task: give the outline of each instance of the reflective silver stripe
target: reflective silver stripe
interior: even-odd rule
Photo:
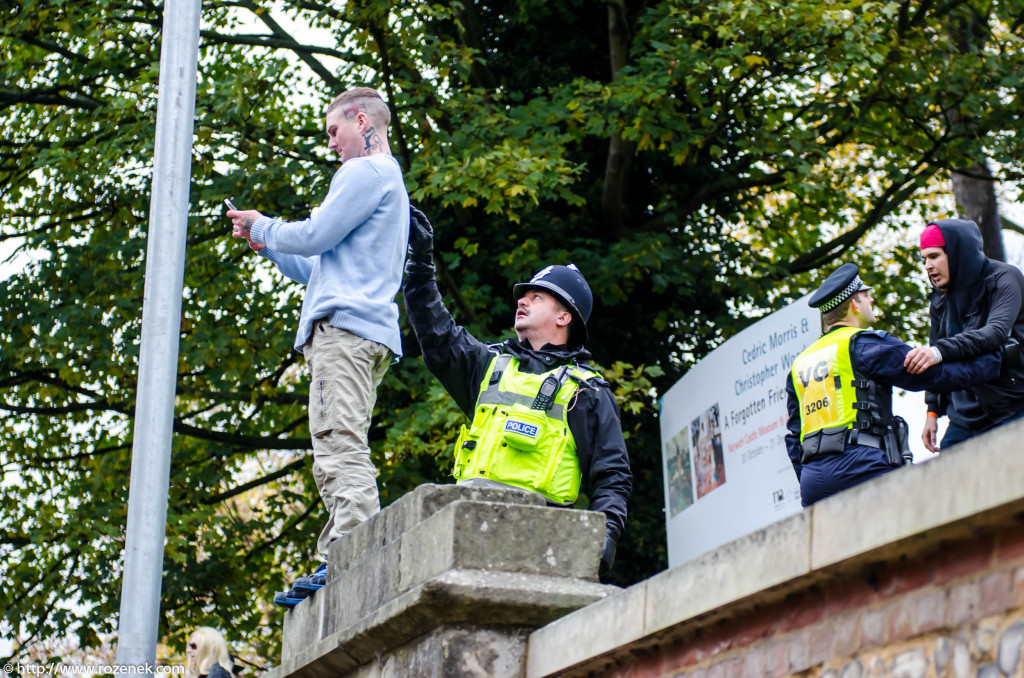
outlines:
[[[487,392],[482,393],[478,401],[478,405],[503,405],[510,406],[518,403],[528,408],[533,404],[535,397],[515,393],[506,391],[499,391],[495,388],[493,391],[489,388]],[[546,411],[546,416],[561,421],[563,408],[562,404],[554,403],[550,409]]]
[[[503,373],[510,363],[513,358],[510,354],[499,354],[493,359],[490,371],[487,375],[488,383],[485,389],[480,393],[477,404],[504,404],[497,401],[490,400],[491,394],[499,392],[500,379],[492,380],[495,373]]]
[[[533,404],[535,396],[525,395],[499,389],[501,379],[494,380],[493,376],[497,373],[503,374],[514,358],[511,354],[503,353],[497,355],[487,376],[488,384],[478,397],[477,406],[484,405],[501,405],[510,406],[518,403],[528,408]],[[566,368],[559,381],[559,390],[568,381],[574,370],[584,374],[589,371],[596,376],[600,374],[589,370],[585,370],[573,365],[565,365]],[[547,417],[561,421],[563,420],[563,405],[555,403],[546,413]]]

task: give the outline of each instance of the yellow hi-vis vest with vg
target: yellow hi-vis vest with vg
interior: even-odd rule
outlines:
[[[857,419],[855,377],[850,356],[850,343],[854,335],[865,330],[849,327],[841,327],[822,336],[801,353],[793,363],[792,374],[794,388],[800,409],[801,443],[807,436],[828,428],[845,427],[852,428]]]
[[[492,361],[484,377],[470,427],[462,427],[456,444],[453,474],[457,480],[483,478],[537,492],[556,504],[572,504],[578,499],[581,481],[581,470],[576,452],[577,446],[568,424],[568,411],[575,402],[580,383],[598,375],[593,371],[573,365],[562,366],[541,374],[520,373],[518,361],[510,354],[498,354]],[[543,383],[550,375],[558,379],[558,389],[548,410],[531,409]]]

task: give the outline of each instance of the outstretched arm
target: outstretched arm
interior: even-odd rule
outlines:
[[[463,327],[458,326],[443,302],[435,277],[432,255],[433,245],[433,230],[425,215],[416,208],[411,207],[409,247],[406,264],[406,277],[403,287],[406,312],[421,349],[424,361],[431,373],[437,378],[467,416],[472,417],[481,382],[494,354]]]
[[[999,375],[1000,361],[998,352],[992,351],[967,360],[940,363],[931,367],[919,374],[912,374],[905,369],[904,364],[911,350],[909,346],[888,334],[863,331],[854,338],[851,352],[856,366],[866,377],[912,391],[928,390],[933,393],[957,391],[995,379]]]
[[[1000,349],[1010,336],[1023,305],[1021,273],[1015,269],[1005,269],[997,273],[995,288],[991,295],[988,314],[983,325],[976,329],[966,330],[953,336],[939,339],[934,343],[940,351],[944,360],[960,360],[976,357]]]
[[[354,230],[369,219],[383,198],[380,178],[375,168],[366,162],[355,164],[344,164],[332,179],[330,191],[322,204],[314,210],[309,218],[295,222],[261,216],[255,219],[250,227],[250,237],[254,243],[264,243],[278,253],[309,257],[319,255],[332,250]]]

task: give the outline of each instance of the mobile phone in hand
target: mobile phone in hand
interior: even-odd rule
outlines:
[[[233,211],[237,211],[237,209],[230,199],[225,198],[227,199],[224,199],[224,203],[229,209]]]

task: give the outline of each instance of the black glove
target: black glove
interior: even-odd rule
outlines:
[[[408,259],[413,260],[419,263],[432,264],[433,236],[433,229],[426,216],[416,207],[410,206],[410,226],[408,250]]]
[[[603,576],[610,570],[614,562],[616,550],[616,541],[610,534],[606,533],[604,540],[600,561],[599,570],[599,575]]]

